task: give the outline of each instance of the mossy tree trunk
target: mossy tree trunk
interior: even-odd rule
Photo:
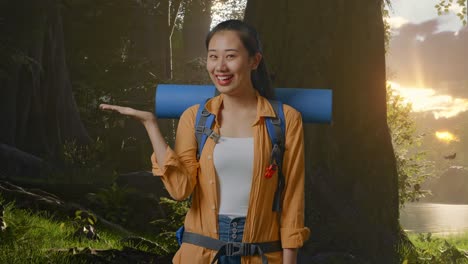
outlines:
[[[351,1],[335,0],[258,0],[248,1],[245,19],[259,30],[264,46],[264,53],[277,87],[329,88],[333,90],[333,121],[331,125],[305,125],[306,163],[306,223],[311,229],[311,238],[304,248],[307,254],[314,255],[329,252],[346,252],[372,263],[397,263],[396,246],[399,236],[399,224],[397,172],[391,140],[386,120],[386,97],[384,45],[384,29],[381,10],[382,0]]]

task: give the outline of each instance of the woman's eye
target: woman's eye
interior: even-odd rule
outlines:
[[[216,59],[217,57],[218,56],[211,54],[213,55],[209,55],[209,58],[212,59]]]

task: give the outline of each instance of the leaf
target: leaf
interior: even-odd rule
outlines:
[[[95,215],[91,214],[89,216],[96,224],[97,220],[97,217]]]

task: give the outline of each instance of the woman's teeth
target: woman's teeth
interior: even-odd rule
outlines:
[[[228,80],[229,79],[233,76],[231,75],[229,76],[217,76],[218,79],[222,81]]]

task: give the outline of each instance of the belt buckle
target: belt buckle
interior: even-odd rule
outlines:
[[[239,242],[228,242],[226,245],[226,256],[241,256],[242,254],[243,244]]]

